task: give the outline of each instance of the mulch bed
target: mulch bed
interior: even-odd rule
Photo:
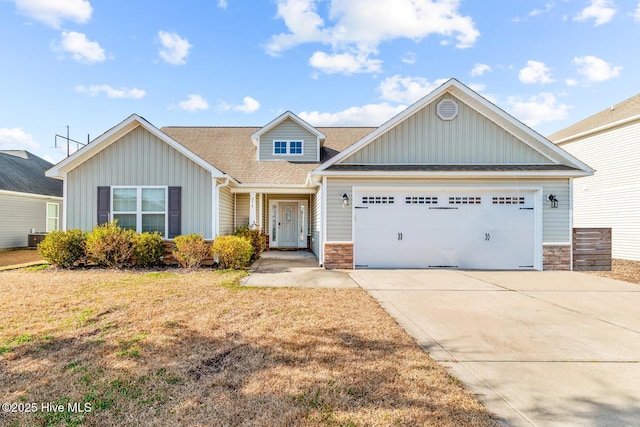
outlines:
[[[625,281],[637,284],[640,284],[640,261],[636,261],[617,259],[612,259],[612,271],[603,271],[589,272],[589,274]]]

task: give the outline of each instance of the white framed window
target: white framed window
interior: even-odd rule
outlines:
[[[273,155],[303,155],[303,141],[299,140],[283,141],[285,140],[275,140],[273,144]]]
[[[274,154],[286,155],[287,153],[287,141],[274,141]]]
[[[46,203],[46,232],[57,231],[59,228],[59,203]]]
[[[166,235],[167,223],[167,187],[112,187],[112,195],[113,219],[118,220],[118,225],[124,228],[131,229],[139,233],[146,232],[157,232],[164,236]]]

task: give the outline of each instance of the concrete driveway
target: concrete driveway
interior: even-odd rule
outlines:
[[[366,290],[438,361],[449,367],[453,375],[465,383],[506,426],[625,426],[640,425],[640,286],[581,273],[565,272],[484,272],[429,270],[355,270],[350,276]]]

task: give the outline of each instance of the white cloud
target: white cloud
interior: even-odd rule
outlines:
[[[528,15],[528,16],[533,17],[546,13],[547,13],[554,9],[556,5],[555,2],[551,1],[553,2],[548,2],[546,3],[544,8],[542,9],[535,9],[531,11]]]
[[[106,61],[105,49],[101,48],[98,42],[88,40],[85,34],[73,31],[63,31],[61,42],[53,44],[54,50],[71,54],[71,57],[76,61],[91,64],[98,62]]]
[[[377,90],[381,93],[381,97],[383,100],[402,103],[411,104],[420,99],[435,89],[448,80],[446,79],[440,79],[430,82],[426,79],[419,77],[403,77],[399,75],[394,75],[383,80],[379,85]]]
[[[222,9],[226,9],[228,5],[228,4],[227,0],[218,0],[218,7]]]
[[[552,93],[544,92],[536,96],[533,96],[525,100],[517,97],[508,97],[507,103],[511,114],[528,125],[533,126],[543,122],[548,122],[565,119],[571,107],[565,104],[559,103]]]
[[[165,62],[175,65],[182,65],[186,64],[186,59],[192,46],[187,39],[181,37],[176,33],[167,32],[160,30],[158,36],[162,47],[159,50],[159,54]]]
[[[400,38],[406,38],[417,41],[432,35],[456,40],[456,48],[470,48],[480,35],[471,17],[461,15],[459,11],[460,0],[396,0],[390,8],[388,0],[330,0],[328,5],[327,24],[317,11],[317,7],[321,0],[277,0],[278,8],[277,17],[283,19],[288,31],[272,36],[266,47],[267,54],[276,56],[295,46],[306,43],[319,43],[331,45],[334,53],[325,57],[334,57],[346,53],[357,58],[377,52],[378,45],[382,42]],[[370,72],[376,72],[379,66],[361,68]]]
[[[336,113],[323,113],[316,111],[298,113],[299,117],[315,126],[379,126],[388,120],[406,109],[406,105],[393,106],[385,103],[379,104],[368,104],[361,107],[352,107]]]
[[[526,67],[522,68],[519,72],[519,80],[523,83],[541,83],[543,84],[550,83],[554,81],[551,77],[550,73],[550,69],[542,62],[537,61],[529,60]]]
[[[231,105],[224,102],[220,105],[223,110],[228,110],[239,111],[248,114],[252,113],[260,109],[260,103],[255,99],[249,96],[243,97],[243,103],[238,105]]]
[[[313,54],[309,60],[310,65],[315,68],[328,74],[339,73],[349,75],[356,73],[367,73],[380,71],[382,61],[374,59],[370,59],[366,53],[359,53],[355,55],[350,53],[332,54],[328,54],[318,51]]]
[[[610,22],[616,13],[616,9],[612,0],[591,0],[591,4],[573,18],[576,21],[583,22],[594,18],[594,26],[598,26]]]
[[[566,85],[571,87],[576,86],[580,83],[575,79],[571,78],[567,78],[565,81]]]
[[[486,84],[472,83],[468,85],[469,88],[476,92],[481,92],[485,90],[486,88]]]
[[[401,61],[404,63],[411,65],[415,64],[416,60],[416,56],[415,52],[409,51],[405,53],[406,54],[402,57]]]
[[[81,24],[88,22],[92,14],[92,8],[89,1],[83,0],[14,0],[19,13],[44,23],[54,28],[60,28],[62,21],[69,20]]]
[[[0,149],[5,150],[29,150],[34,151],[40,149],[40,145],[33,140],[32,136],[20,128],[0,128]]]
[[[638,22],[640,22],[640,2],[639,2],[633,14],[633,19]]]
[[[600,82],[608,80],[618,76],[623,68],[619,66],[614,66],[600,58],[593,56],[586,56],[582,57],[575,57],[572,63],[578,67],[578,72],[584,76],[588,82]]]
[[[471,75],[475,77],[476,76],[482,76],[485,72],[489,72],[493,70],[492,69],[489,65],[480,63],[476,63],[471,71]]]
[[[112,87],[109,85],[97,85],[87,86],[79,85],[75,87],[76,92],[88,94],[90,96],[95,97],[102,93],[104,93],[109,99],[121,99],[125,98],[130,99],[140,99],[146,95],[146,91],[135,88],[130,89],[126,88],[121,88],[117,89]]]
[[[207,101],[201,95],[195,94],[189,94],[187,100],[179,102],[178,105],[179,108],[186,111],[193,112],[201,110],[205,110],[209,109],[209,105]]]

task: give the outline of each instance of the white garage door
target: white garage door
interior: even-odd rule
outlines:
[[[399,191],[358,189],[354,196],[354,263],[356,268],[456,268],[479,269],[534,269],[535,239],[534,191],[443,191],[423,190]]]

